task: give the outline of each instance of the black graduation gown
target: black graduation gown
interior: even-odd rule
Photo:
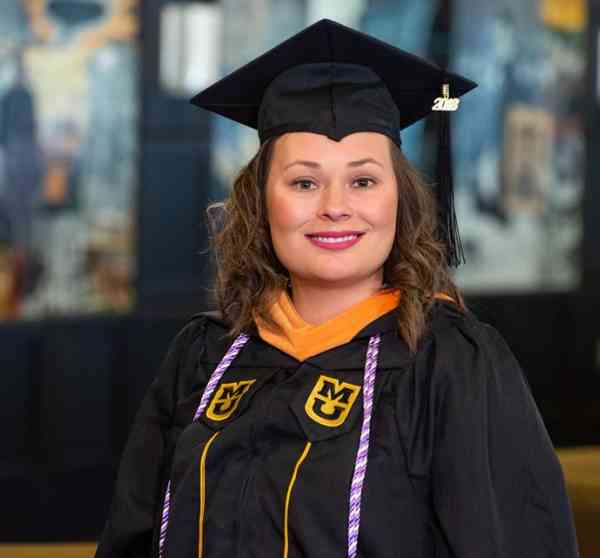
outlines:
[[[321,376],[361,387],[367,343],[371,334],[382,333],[375,388],[368,464],[362,497],[358,557],[373,558],[573,558],[578,556],[571,511],[559,462],[519,365],[496,330],[440,300],[432,311],[431,324],[415,356],[398,337],[393,311],[374,321],[347,343],[301,362],[269,345],[254,334],[218,384],[229,383],[229,400],[218,387],[213,396],[212,409],[193,425],[191,421],[209,377],[229,346],[223,322],[209,315],[196,316],[177,336],[141,407],[122,459],[113,504],[96,556],[102,558],[157,556],[162,499],[168,479],[172,485],[171,511],[165,553],[166,558],[282,557],[287,534],[289,558],[346,557],[349,489],[358,445],[362,414],[361,396],[350,407],[335,386],[330,391],[330,407],[318,409],[310,395]],[[346,419],[336,427],[310,417],[309,408],[322,417],[344,414]],[[284,525],[285,501],[289,491],[287,532]],[[198,548],[200,520],[203,534],[201,554]],[[298,467],[308,441],[313,444]]]

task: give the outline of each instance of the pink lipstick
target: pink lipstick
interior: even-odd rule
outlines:
[[[348,248],[356,244],[360,239],[364,233],[356,231],[332,231],[326,232],[324,231],[306,235],[311,242],[313,244],[321,248],[332,250],[340,250]]]

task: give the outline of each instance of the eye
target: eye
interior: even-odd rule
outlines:
[[[358,188],[367,188],[375,184],[376,183],[374,179],[367,177],[359,177],[354,180],[353,183]]]
[[[307,191],[308,190],[312,190],[316,188],[316,185],[314,181],[307,179],[299,179],[295,181],[292,184],[296,189],[301,190]]]

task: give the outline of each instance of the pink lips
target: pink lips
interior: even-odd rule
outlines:
[[[305,236],[316,246],[329,250],[340,250],[348,248],[356,244],[364,233],[356,231],[331,231],[327,232],[318,232]]]

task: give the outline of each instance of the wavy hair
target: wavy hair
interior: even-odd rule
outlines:
[[[248,164],[241,169],[234,182],[230,196],[223,202],[211,204],[207,210],[210,222],[214,223],[216,211],[221,215],[219,230],[212,235],[211,242],[216,262],[216,277],[214,291],[218,307],[231,326],[230,334],[235,335],[254,326],[255,316],[275,331],[280,330],[270,317],[270,308],[280,291],[290,283],[288,273],[277,257],[272,244],[266,208],[266,183],[276,137],[263,144]],[[399,333],[413,353],[427,328],[427,317],[438,292],[450,296],[461,310],[465,309],[464,299],[451,278],[447,264],[445,245],[439,235],[437,205],[431,189],[394,143],[390,141],[391,158],[398,187],[398,203],[395,239],[390,253],[384,265],[384,289],[399,289],[401,294],[396,312]]]

